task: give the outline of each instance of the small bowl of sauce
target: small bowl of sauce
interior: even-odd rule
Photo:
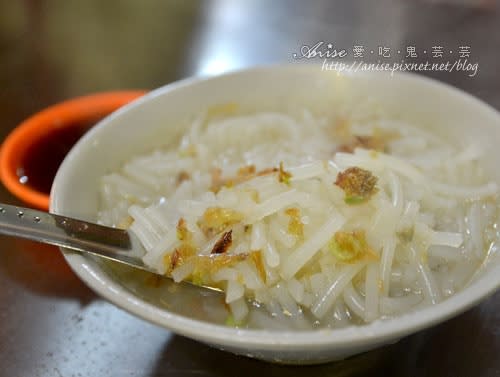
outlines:
[[[124,105],[145,94],[145,91],[117,91],[94,94],[73,99],[51,106],[32,116],[23,122],[10,133],[3,143],[0,149],[0,180],[11,193],[29,205],[38,209],[49,210],[49,198],[52,182],[60,165],[71,148],[88,130],[102,119]]]

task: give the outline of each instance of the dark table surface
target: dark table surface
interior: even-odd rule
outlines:
[[[356,60],[397,62],[406,57],[409,47],[414,47],[418,56],[408,59],[417,62],[432,61],[436,47],[443,47],[443,59],[452,62],[462,57],[479,68],[476,75],[463,71],[446,72],[428,71],[422,73],[453,85],[477,96],[500,110],[500,3],[486,0],[316,1],[254,1],[221,1],[49,0],[1,0],[0,5],[0,140],[30,114],[64,99],[100,91],[137,88],[151,89],[188,76],[213,74],[248,66],[278,62],[294,62],[292,56],[303,46],[322,42],[349,50],[352,58],[354,46],[364,46],[364,56]],[[465,313],[440,325],[408,337],[396,344],[337,363],[310,367],[277,366],[228,354],[178,336],[132,316],[99,298],[75,276],[55,248],[0,236],[0,376],[264,376],[268,375],[307,376],[500,376],[500,292]],[[0,202],[22,204],[15,198],[0,186]]]

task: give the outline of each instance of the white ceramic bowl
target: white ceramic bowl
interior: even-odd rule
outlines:
[[[51,211],[94,221],[98,210],[98,195],[99,177],[115,169],[132,156],[174,141],[182,131],[181,120],[215,104],[234,102],[253,108],[273,108],[284,109],[297,106],[328,107],[332,97],[375,98],[386,109],[402,118],[430,128],[461,146],[472,140],[481,144],[485,153],[485,165],[496,182],[500,183],[500,169],[495,169],[495,163],[500,160],[500,115],[493,108],[454,88],[417,75],[368,73],[351,75],[321,70],[319,66],[303,65],[291,65],[251,69],[208,79],[190,79],[166,86],[152,92],[103,120],[78,143],[67,157],[56,176],[51,195]],[[335,330],[322,330],[302,332],[281,331],[245,330],[214,324],[210,319],[210,310],[217,311],[217,303],[208,294],[200,310],[182,310],[182,300],[169,288],[162,300],[158,290],[142,287],[145,277],[126,269],[122,270],[103,265],[86,256],[64,252],[67,261],[82,280],[98,293],[118,306],[144,319],[183,335],[235,353],[277,362],[307,364],[337,360],[388,343],[394,342],[404,336],[445,320],[467,309],[496,290],[500,284],[500,263],[495,264],[470,286],[440,304],[395,318],[361,326]],[[199,311],[206,313],[206,320],[200,317]]]

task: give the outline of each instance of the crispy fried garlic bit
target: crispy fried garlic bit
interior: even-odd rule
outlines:
[[[255,165],[247,165],[240,168],[235,176],[223,178],[222,174],[222,170],[219,168],[213,168],[211,172],[212,183],[210,190],[216,193],[219,192],[222,187],[230,188],[234,186],[247,181],[253,178],[258,176],[262,176],[275,173],[279,171],[279,169],[275,167],[273,168],[268,168],[258,171],[256,171]]]
[[[197,149],[195,145],[191,144],[189,144],[184,148],[178,151],[178,153],[179,157],[184,158],[193,158],[197,156]]]
[[[188,230],[186,222],[183,218],[180,218],[177,225],[176,229],[177,233],[177,238],[179,241],[190,242],[192,238],[192,233]]]
[[[386,144],[387,140],[382,137],[373,135],[375,136],[353,136],[352,140],[347,143],[342,144],[338,147],[337,152],[353,153],[357,147],[358,148],[369,149],[382,152],[386,150]]]
[[[288,172],[284,170],[284,167],[283,162],[280,162],[279,166],[279,170],[278,179],[280,183],[284,183],[288,185],[290,185],[290,180],[292,176],[291,173]]]
[[[167,275],[169,275],[176,268],[183,264],[196,253],[196,249],[190,244],[186,243],[183,243],[171,253],[164,255],[163,262],[165,266]]]
[[[192,233],[188,230],[186,222],[183,218],[180,218],[177,225],[176,230],[176,234],[177,238],[180,242],[180,245],[171,253],[165,255],[163,259],[167,274],[170,274],[172,270],[181,265],[189,258],[196,253],[196,248],[193,244],[192,239]]]
[[[353,153],[357,147],[358,148],[369,149],[382,152],[386,152],[388,148],[388,143],[400,137],[400,134],[396,131],[384,129],[375,126],[371,135],[355,135],[351,130],[352,123],[348,120],[344,118],[338,118],[334,127],[332,135],[336,141],[340,143],[337,148],[336,152]]]
[[[224,253],[228,250],[232,243],[232,230],[229,231],[224,233],[220,238],[214,245],[212,249],[211,254],[222,254]]]
[[[211,254],[207,255],[198,255],[196,246],[194,245],[192,232],[188,230],[185,220],[180,218],[177,227],[177,238],[180,242],[173,252],[166,254],[163,259],[167,275],[171,275],[172,271],[181,266],[187,263],[192,263],[193,267],[191,274],[184,279],[195,284],[203,285],[218,286],[219,283],[212,280],[213,274],[222,268],[232,266],[243,261],[248,260],[253,263],[261,278],[265,281],[265,270],[260,250],[251,251],[246,253],[236,254],[229,254],[228,251],[232,243],[232,230],[227,231],[222,234],[212,248]],[[230,225],[240,221],[241,216],[234,211],[221,208],[210,208],[205,212],[204,221],[211,224],[210,232],[215,232],[215,229],[224,229]]]
[[[189,173],[185,171],[180,171],[177,176],[176,182],[178,186],[179,185],[183,182],[191,179],[191,177]]]
[[[378,255],[373,251],[367,243],[365,236],[365,232],[362,230],[357,230],[352,232],[346,232],[342,231],[336,232],[328,244],[328,248],[340,262],[349,263],[354,263],[363,259],[370,259],[374,260],[378,259]]]
[[[379,190],[375,187],[378,179],[370,171],[357,167],[351,167],[342,172],[338,173],[335,184],[344,190],[345,194],[345,202],[348,204],[360,204],[370,199],[370,198]]]
[[[225,254],[199,255],[192,257],[195,264],[193,272],[188,280],[195,284],[202,285],[206,284],[213,286],[217,283],[212,280],[212,277],[216,272],[225,267],[230,267],[240,262],[247,260],[251,261],[254,264],[257,271],[261,277],[265,282],[265,273],[262,260],[261,251],[257,250],[258,251],[252,251],[248,253],[234,254]]]
[[[288,232],[293,235],[297,237],[302,238],[304,235],[304,225],[301,220],[300,208],[289,208],[285,210],[285,214],[289,216],[290,218],[288,225]]]
[[[201,255],[185,254],[186,250],[181,247],[165,257],[164,262],[167,268],[167,274],[171,274],[174,269],[186,263],[193,263],[193,269],[190,275],[183,280],[199,285],[208,285],[216,287],[220,286],[220,282],[213,281],[212,276],[221,269],[227,267],[231,267],[243,261],[248,260],[252,262],[263,281],[265,282],[265,272],[261,252],[260,250],[237,254],[229,254],[225,253],[219,254]]]
[[[207,237],[211,237],[223,231],[228,227],[239,222],[243,219],[243,215],[236,211],[231,209],[218,207],[208,207],[202,217],[198,220],[197,224],[203,232]]]

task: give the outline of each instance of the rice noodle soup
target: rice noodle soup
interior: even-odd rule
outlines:
[[[177,145],[131,158],[120,170],[102,177],[100,223],[127,228],[138,236],[147,251],[142,260],[161,274],[171,275],[176,280],[218,286],[225,291],[226,325],[242,327],[309,329],[319,327],[340,327],[371,322],[439,303],[467,285],[488,259],[488,253],[497,240],[497,184],[489,182],[478,161],[482,154],[478,145],[459,149],[441,138],[418,127],[377,113],[362,117],[348,111],[326,116],[306,109],[287,113],[268,111],[245,113],[235,104],[224,104],[209,109],[196,116]]]

